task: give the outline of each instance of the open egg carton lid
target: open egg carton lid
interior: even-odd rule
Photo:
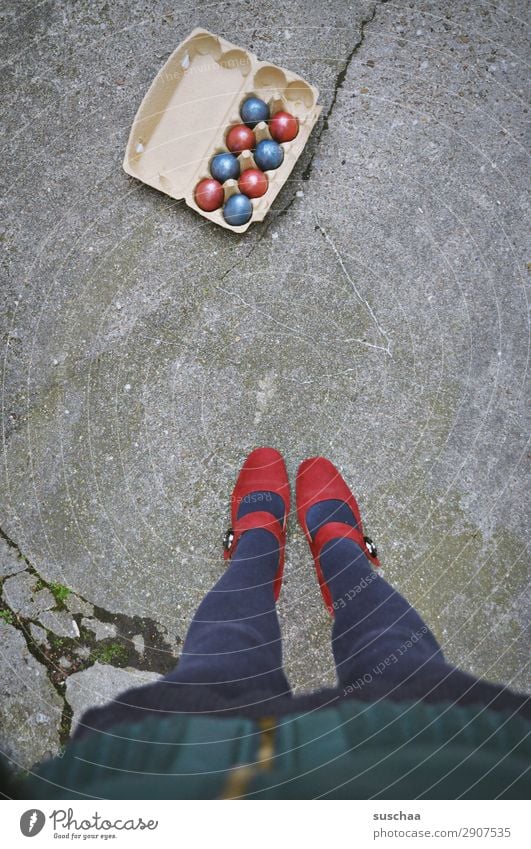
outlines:
[[[221,226],[239,233],[244,232],[254,222],[263,220],[280,189],[287,179],[301,153],[322,109],[317,103],[319,90],[287,69],[258,60],[255,55],[201,28],[196,28],[176,49],[156,76],[138,110],[131,129],[123,165],[128,174],[176,199],[182,199],[198,213]],[[224,219],[222,207],[210,212],[200,208],[194,198],[194,189],[201,180],[210,177],[209,165],[213,156],[226,150],[225,137],[230,127],[242,123],[240,107],[252,94],[266,102],[271,114],[285,110],[298,119],[299,131],[293,140],[282,144],[284,156],[280,167],[265,172],[270,183],[265,194],[252,200],[252,214],[248,223],[234,227]],[[251,150],[245,150],[238,155],[241,171],[257,167]],[[270,137],[268,122],[260,122],[253,128],[257,142]],[[224,202],[239,190],[235,178],[223,182]]]

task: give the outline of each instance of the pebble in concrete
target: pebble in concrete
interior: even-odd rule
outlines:
[[[62,637],[78,638],[80,634],[78,626],[74,619],[66,611],[45,611],[39,615],[39,620],[42,625],[57,636]]]
[[[8,545],[4,539],[0,538],[0,577],[5,577],[22,571],[26,568],[26,564],[22,557],[21,557],[12,546]]]
[[[116,636],[117,632],[117,628],[113,623],[101,622],[98,619],[82,618],[82,626],[90,630],[94,633],[97,640],[102,640]]]
[[[36,591],[37,577],[27,572],[21,572],[6,579],[3,586],[3,599],[13,612],[30,619],[38,619],[42,611],[50,610],[56,605],[56,601],[50,590],[43,588]]]
[[[1,750],[12,762],[14,769],[27,769],[50,753],[55,754],[60,748],[59,731],[63,707],[62,701],[55,691],[47,676],[45,667],[40,664],[29,651],[23,636],[19,630],[0,620],[0,728]]]
[[[34,623],[30,623],[29,628],[31,636],[37,645],[44,646],[49,648],[49,644],[48,637],[46,630],[40,626]]]
[[[142,635],[138,634],[133,636],[132,640],[135,650],[141,657],[144,655],[145,647],[145,641]]]
[[[93,605],[85,601],[75,594],[74,593],[70,593],[65,600],[65,606],[71,613],[75,614],[79,613],[91,617],[94,613],[94,609]]]
[[[75,673],[69,676],[66,683],[66,698],[73,711],[72,730],[74,730],[84,712],[89,708],[109,702],[126,690],[156,681],[160,676],[155,673],[136,670],[132,668],[117,668],[97,662],[87,670]]]
[[[75,654],[80,658],[84,659],[88,659],[91,653],[91,649],[87,646],[81,645],[76,645],[75,650]]]

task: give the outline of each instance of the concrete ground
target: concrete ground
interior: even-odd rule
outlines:
[[[449,660],[472,672],[519,689],[529,688],[527,664],[524,382],[528,360],[525,234],[526,4],[423,0],[417,2],[220,2],[21,2],[9,4],[2,14],[2,103],[6,124],[2,155],[7,174],[3,213],[2,368],[1,631],[3,749],[19,769],[57,751],[68,737],[73,712],[112,695],[132,679],[148,680],[172,666],[196,605],[221,573],[220,540],[228,519],[228,497],[240,464],[251,447],[270,443],[284,452],[291,476],[303,457],[324,453],[338,465],[358,496],[368,530],[379,544],[385,575],[407,595],[442,642]],[[306,77],[320,89],[324,112],[298,164],[265,221],[238,237],[206,221],[185,206],[127,177],[120,167],[132,118],[153,76],[180,40],[198,24]],[[334,682],[329,619],[322,605],[306,544],[292,520],[284,590],[279,604],[288,676],[299,691]]]

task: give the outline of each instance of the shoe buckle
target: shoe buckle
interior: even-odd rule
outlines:
[[[364,536],[364,542],[367,550],[370,556],[376,558],[377,556],[377,548],[372,539],[368,536]]]
[[[230,551],[234,540],[235,534],[233,528],[229,527],[225,533],[223,539],[223,547],[225,551]]]

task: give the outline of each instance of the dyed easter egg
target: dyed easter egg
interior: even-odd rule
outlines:
[[[268,105],[261,99],[255,96],[250,96],[243,103],[240,110],[240,115],[243,121],[248,127],[253,128],[260,122],[266,122],[269,120],[270,112]]]
[[[265,139],[259,142],[254,153],[254,159],[257,166],[264,171],[276,169],[282,164],[284,156],[284,152],[282,148],[275,140]]]
[[[212,159],[210,165],[210,171],[213,178],[223,184],[227,179],[237,179],[240,175],[240,165],[238,159],[234,154],[225,152],[215,155]]]
[[[228,198],[223,209],[223,215],[226,222],[232,226],[240,226],[247,223],[251,218],[253,210],[252,204],[249,198],[243,194],[235,194]]]
[[[268,177],[261,170],[250,168],[243,171],[239,179],[238,184],[241,193],[251,198],[257,198],[264,195],[268,188]]]
[[[194,195],[195,200],[200,209],[207,211],[213,211],[222,206],[224,198],[224,191],[220,182],[214,179],[209,178],[205,178],[198,183],[195,188]]]
[[[252,130],[244,124],[239,124],[232,127],[227,134],[226,139],[227,148],[234,153],[239,153],[245,150],[253,150],[256,144],[255,136]]]
[[[279,111],[273,115],[269,125],[270,133],[273,139],[280,143],[292,141],[297,135],[299,130],[299,126],[297,118],[289,113],[284,111]]]

